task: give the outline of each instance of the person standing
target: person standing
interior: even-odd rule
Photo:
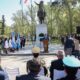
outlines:
[[[8,54],[9,45],[8,40],[9,39],[5,38],[4,45],[5,53]]]
[[[45,34],[43,39],[44,51],[44,52],[48,53],[48,44],[49,38],[47,34]]]
[[[77,35],[75,35],[74,39],[74,43],[75,47],[74,50],[73,55],[77,57],[80,57],[79,51],[80,53],[79,45],[79,41]]]
[[[13,51],[12,46],[12,38],[10,36],[9,41],[9,49],[11,53]]]
[[[72,37],[68,37],[67,35],[66,40],[64,44],[64,48],[65,56],[70,55],[72,55],[73,50],[74,52],[74,46],[75,48],[74,42]]]

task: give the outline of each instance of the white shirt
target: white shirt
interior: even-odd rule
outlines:
[[[10,38],[9,43],[9,47],[12,48],[12,40]]]
[[[48,77],[42,76],[39,76],[35,79],[42,80],[52,80]]]
[[[5,46],[3,47],[8,48],[9,48],[9,44],[7,39],[5,42]]]

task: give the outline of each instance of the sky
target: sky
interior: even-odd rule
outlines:
[[[15,13],[19,10],[21,9],[20,0],[0,0],[0,21],[2,19],[2,15],[5,15],[5,22],[8,26],[12,26],[10,25],[13,24],[12,18],[13,14],[14,13]],[[27,6],[30,5],[31,0],[27,0],[26,4],[24,4],[24,0],[23,1],[23,6],[24,10],[27,10]],[[32,0],[32,4],[34,4],[34,1],[36,1],[38,3],[42,0],[36,0]],[[45,3],[51,1],[49,0],[43,0],[44,2]]]

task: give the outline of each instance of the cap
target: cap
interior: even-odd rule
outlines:
[[[33,47],[32,49],[32,53],[40,53],[40,48],[38,47]]]
[[[66,66],[70,67],[74,67],[75,68],[80,67],[80,60],[73,56],[68,56],[63,58],[63,62]]]

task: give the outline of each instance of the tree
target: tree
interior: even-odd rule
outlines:
[[[6,26],[4,30],[4,35],[10,36],[11,30],[11,26]]]
[[[21,10],[17,11],[17,13],[16,14],[13,14],[13,18],[12,18],[14,22],[13,26],[14,26],[14,30],[15,32],[18,32],[22,34],[28,34],[28,32],[32,32],[33,34],[34,30],[36,30],[34,29],[35,27],[34,26],[36,25],[35,15],[36,16],[35,11],[36,9],[34,9],[34,7],[32,7],[32,12],[31,12],[31,8],[30,7],[28,7],[28,11],[24,12],[22,16],[22,11]],[[22,23],[23,20],[23,23]],[[22,24],[24,24],[22,25]]]
[[[76,5],[78,4],[76,3],[79,3],[79,0],[62,0],[62,3],[60,3],[60,2],[54,5],[50,6],[50,3],[46,4],[45,6],[45,10],[47,14],[46,15],[45,23],[48,25],[48,32],[51,36],[68,34],[75,33],[76,29],[76,26],[79,25],[80,21],[79,16],[80,18],[80,7]],[[18,13],[14,14],[13,13],[13,17],[14,25],[13,23],[14,29],[15,30],[13,31],[18,32],[22,34],[28,34],[28,32],[32,34],[32,35],[35,34],[35,30],[36,30],[35,28],[38,20],[37,20],[36,16],[37,10],[38,8],[35,6],[32,7],[32,8],[29,6],[27,11],[24,12],[22,17],[22,11],[20,10],[16,12]],[[22,18],[23,20],[23,26],[22,23]]]
[[[74,30],[74,24],[73,23],[74,23],[73,16],[75,14],[73,12],[75,8],[77,8],[76,4],[77,5],[76,1],[75,4],[73,5],[74,0],[62,0],[62,4],[61,4],[57,2],[56,4],[52,4],[52,7],[53,9],[52,9],[54,13],[53,14],[55,14],[53,15],[54,21],[56,20],[56,22],[54,24],[56,24],[56,29],[57,29],[57,32],[58,34],[64,34],[64,33],[71,34],[71,33],[74,33],[75,30]],[[77,2],[78,0],[76,0]],[[56,15],[54,16],[54,15]],[[54,3],[55,3],[55,2]],[[77,9],[76,9],[77,10]],[[57,23],[57,24],[56,23]]]

